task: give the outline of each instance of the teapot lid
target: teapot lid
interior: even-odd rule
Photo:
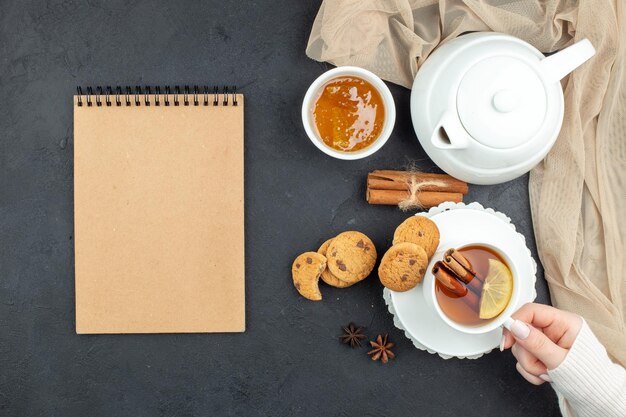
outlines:
[[[471,137],[487,147],[505,149],[520,146],[538,134],[544,124],[548,101],[546,89],[541,76],[533,66],[516,56],[493,56],[479,61],[467,70],[460,82],[457,93],[456,104],[460,121]]]

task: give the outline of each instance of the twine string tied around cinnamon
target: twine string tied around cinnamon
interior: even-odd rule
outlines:
[[[409,193],[407,198],[399,202],[398,206],[401,210],[406,211],[417,208],[421,209],[424,208],[419,199],[420,192],[424,187],[429,186],[445,187],[446,183],[441,181],[435,180],[427,180],[419,181],[416,175],[413,173],[407,182],[408,188]]]

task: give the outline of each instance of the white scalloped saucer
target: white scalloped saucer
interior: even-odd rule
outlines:
[[[506,253],[514,264],[520,278],[520,288],[519,306],[535,299],[536,264],[529,250],[526,246],[524,236],[518,233],[508,217],[491,209],[486,209],[478,203],[465,204],[461,203],[444,203],[426,213],[418,213],[432,219],[439,228],[441,237],[439,249],[450,247],[456,247],[477,242],[489,243]],[[394,316],[394,323],[414,344],[418,348],[440,356],[445,359],[453,357],[475,359],[490,351],[499,345],[502,332],[499,328],[488,333],[475,335],[463,333],[447,325],[427,303],[423,293],[423,286],[419,285],[414,289],[401,293],[384,289],[383,296],[389,310]],[[426,273],[430,274],[431,264]]]

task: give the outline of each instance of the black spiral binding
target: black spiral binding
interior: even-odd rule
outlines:
[[[134,93],[131,86],[116,86],[114,91],[111,86],[97,86],[94,94],[94,88],[90,86],[86,87],[86,95],[81,87],[77,85],[77,105],[81,107],[85,104],[88,108],[93,106],[94,102],[97,107],[101,107],[104,103],[108,107],[115,106],[119,107],[132,105],[139,106],[169,106],[173,102],[174,107],[181,105],[179,97],[182,96],[182,105],[187,106],[230,106],[235,106],[239,104],[237,98],[237,91],[235,86],[224,86],[221,91],[218,86],[214,86],[211,93],[209,86],[201,86],[195,85],[191,88],[188,84],[183,86],[175,85],[173,94],[170,86],[164,86],[163,93],[160,86],[155,86],[153,95],[151,86],[135,86]]]

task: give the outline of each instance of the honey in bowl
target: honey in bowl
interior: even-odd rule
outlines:
[[[446,251],[442,260],[433,266],[433,273],[435,277],[435,290],[437,302],[446,316],[457,323],[468,326],[481,326],[491,321],[505,310],[511,298],[513,287],[513,279],[511,271],[505,260],[491,248],[479,245],[465,246],[457,250],[453,249]]]
[[[346,152],[354,152],[365,148],[373,143],[379,136],[383,128],[385,112],[381,95],[371,83],[358,77],[352,76],[341,76],[332,79],[323,86],[313,108],[313,119],[319,136],[326,145],[336,150]]]

